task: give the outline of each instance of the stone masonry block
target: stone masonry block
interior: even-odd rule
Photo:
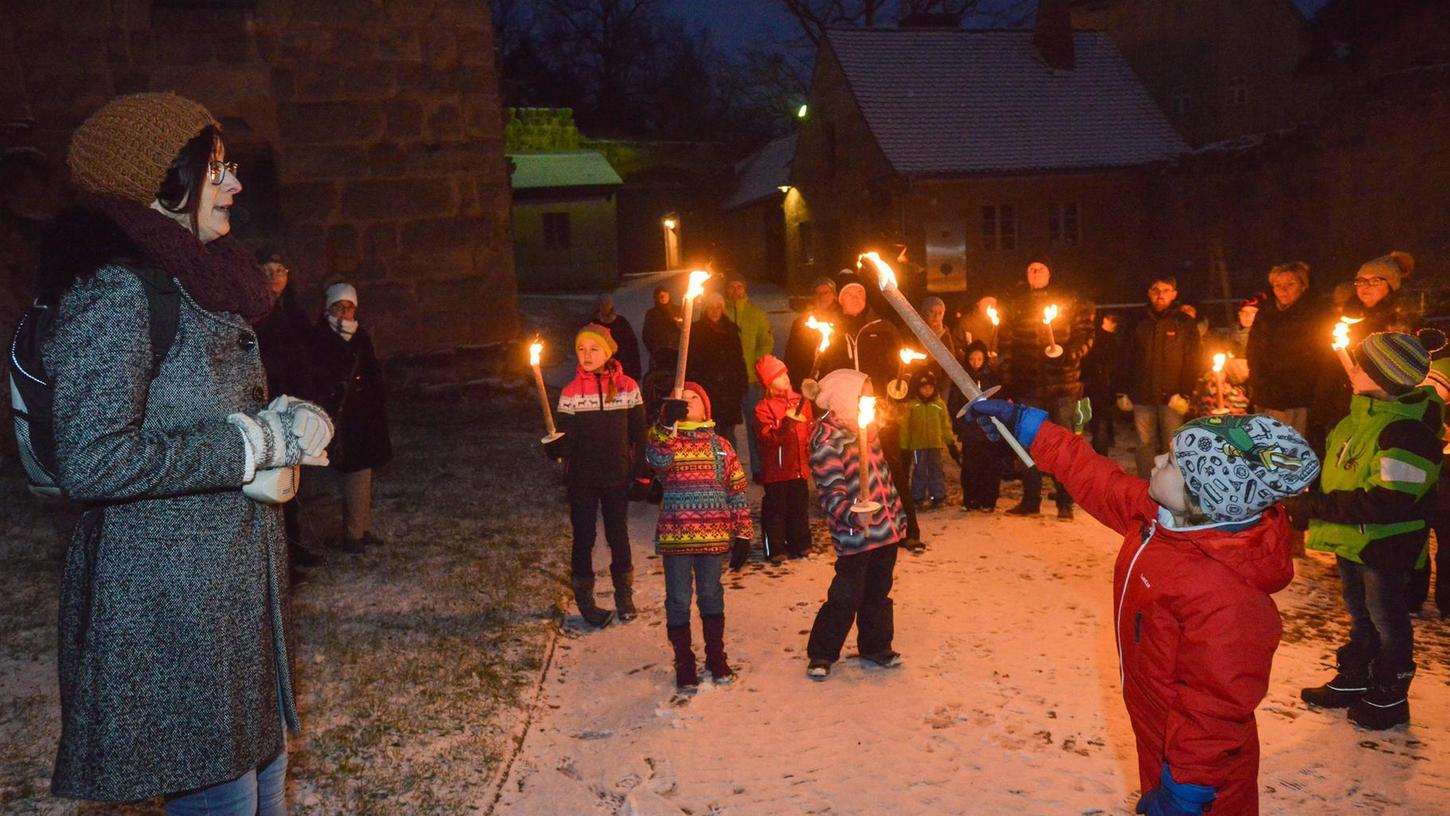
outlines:
[[[397,141],[419,138],[423,131],[423,107],[416,99],[395,99],[384,102],[385,134],[388,139]]]
[[[454,189],[451,180],[444,178],[432,179],[360,180],[346,182],[342,193],[342,216],[351,219],[414,218],[451,214],[456,206]]]
[[[349,145],[297,145],[286,148],[282,165],[287,177],[297,180],[361,178],[368,175],[370,169],[368,151],[361,146]]]
[[[332,217],[337,206],[338,194],[335,183],[327,181],[289,183],[282,186],[280,197],[285,217],[290,221],[324,223]]]
[[[280,129],[283,136],[294,144],[324,144],[370,142],[377,140],[383,132],[383,117],[379,101],[362,101],[295,103],[279,103],[278,108]]]

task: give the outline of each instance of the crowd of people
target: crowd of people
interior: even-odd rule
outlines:
[[[1335,555],[1351,630],[1332,680],[1300,693],[1315,708],[1341,708],[1362,728],[1383,729],[1409,722],[1408,689],[1415,672],[1411,615],[1428,596],[1428,533],[1444,523],[1434,504],[1447,434],[1442,410],[1450,389],[1450,352],[1441,333],[1417,328],[1398,294],[1414,263],[1402,252],[1364,263],[1350,286],[1355,296],[1320,302],[1309,295],[1309,267],[1299,262],[1271,268],[1267,293],[1239,303],[1233,327],[1213,333],[1195,307],[1181,302],[1173,275],[1150,275],[1142,309],[1102,310],[1058,284],[1045,262],[1028,265],[1022,287],[1009,297],[979,297],[952,314],[940,296],[923,296],[918,307],[925,324],[986,395],[970,401],[938,360],[901,354],[919,344],[872,305],[872,290],[850,270],[817,280],[777,359],[765,316],[738,277],[706,295],[691,331],[684,388],[670,392],[683,318],[662,286],[645,320],[651,365],[644,397],[609,401],[596,381],[614,364],[605,353],[627,345],[596,319],[578,334],[579,374],[559,404],[564,414],[619,412],[603,439],[586,432],[550,451],[568,462],[571,498],[582,490],[573,474],[601,456],[620,463],[612,478],[620,506],[626,503],[628,453],[647,444],[647,469],[629,471],[640,486],[656,478],[662,505],[654,544],[665,565],[667,626],[679,689],[689,691],[702,681],[692,648],[689,605],[693,587],[704,630],[706,671],[717,684],[735,678],[725,656],[723,568],[741,569],[755,546],[746,475],[764,487],[760,537],[764,556],[775,563],[811,553],[808,502],[813,486],[837,555],[835,575],[807,640],[807,675],[825,681],[854,623],[862,660],[898,667],[891,590],[897,551],[924,549],[917,517],[948,500],[944,461],[957,459],[962,511],[996,512],[1003,479],[1020,478],[1023,496],[1006,514],[1040,514],[1044,477],[1051,477],[1058,519],[1073,520],[1076,498],[1093,517],[1125,536],[1114,583],[1127,704],[1138,740],[1145,813],[1256,812],[1258,747],[1252,717],[1266,690],[1281,623],[1269,596],[1288,584],[1304,545]],[[580,610],[592,625],[610,622],[592,598],[593,509],[575,521],[574,563]],[[1134,477],[1113,459],[1118,418],[1134,428]],[[989,418],[1004,422],[1037,463],[1019,466]],[[1350,332],[1342,362],[1329,343],[1341,317]],[[862,396],[878,396],[874,421],[861,422]],[[628,539],[609,538],[616,576]],[[750,454],[743,462],[735,447],[742,422]],[[1450,589],[1441,578],[1435,598],[1443,614]],[[1159,585],[1130,580],[1152,569]],[[819,322],[833,325],[823,349]]]

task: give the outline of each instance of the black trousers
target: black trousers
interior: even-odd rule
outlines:
[[[961,480],[963,492],[963,505],[969,508],[983,507],[994,508],[1000,493],[1000,445],[984,439],[968,438],[963,444],[961,464]]]
[[[605,537],[611,552],[611,573],[618,575],[632,571],[632,556],[628,534],[628,485],[605,487],[570,485],[568,491],[572,528],[571,572],[574,577],[593,577],[592,553],[597,532],[596,521],[599,515],[603,516]]]
[[[857,625],[859,653],[864,656],[890,651],[894,634],[893,602],[889,596],[898,549],[897,543],[862,553],[837,558],[834,577],[829,589],[827,599],[818,612],[808,640],[808,658],[832,662],[839,659],[842,647],[853,622]]]
[[[879,436],[879,440],[891,474],[892,482],[898,493],[907,521],[907,538],[920,539],[920,532],[911,487],[911,467],[900,446],[900,426],[896,422],[882,425]]]
[[[811,533],[809,523],[809,488],[804,478],[765,483],[761,514],[765,556],[769,558],[781,554],[797,557],[805,555],[811,549]]]
[[[1442,466],[1441,479],[1436,488],[1435,503],[1430,515],[1430,522],[1433,532],[1433,569],[1435,586],[1433,596],[1439,612],[1443,615],[1450,615],[1450,571],[1450,535],[1450,469],[1450,458]],[[1424,570],[1413,570],[1407,592],[1407,606],[1412,612],[1420,609],[1431,594],[1431,565],[1428,560]]]

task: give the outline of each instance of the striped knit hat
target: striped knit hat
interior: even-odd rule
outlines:
[[[576,348],[580,340],[587,337],[594,340],[605,349],[608,355],[612,357],[617,352],[618,346],[609,328],[600,324],[591,322],[580,329],[576,335],[575,344]]]
[[[1352,354],[1355,363],[1378,385],[1391,395],[1400,395],[1408,392],[1419,386],[1425,379],[1430,369],[1429,353],[1413,335],[1397,332],[1379,332],[1369,336],[1353,349]]]

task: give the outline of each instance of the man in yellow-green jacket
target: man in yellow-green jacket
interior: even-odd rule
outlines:
[[[763,397],[763,385],[759,382],[755,364],[764,356],[774,353],[774,339],[768,317],[764,310],[749,300],[746,281],[738,275],[731,275],[727,285],[725,314],[739,329],[748,385],[743,404],[743,413],[746,424],[751,476],[756,484],[762,483],[755,420],[755,406]]]
[[[1330,432],[1319,490],[1285,501],[1296,526],[1309,528],[1307,548],[1336,554],[1345,605],[1351,620],[1349,642],[1337,650],[1338,672],[1327,684],[1300,692],[1306,703],[1323,708],[1349,708],[1348,719],[1366,729],[1383,730],[1409,721],[1407,692],[1416,668],[1406,591],[1412,569],[1425,558],[1432,500],[1440,474],[1441,454],[1440,429],[1444,404],[1432,387],[1420,387],[1430,368],[1428,353],[1415,337],[1401,332],[1373,333],[1352,350],[1352,411]]]

